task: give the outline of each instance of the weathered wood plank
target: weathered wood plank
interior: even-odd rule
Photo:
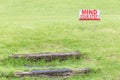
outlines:
[[[21,58],[34,59],[43,59],[47,60],[58,59],[56,58],[61,59],[65,59],[71,57],[79,58],[80,54],[80,52],[76,51],[78,52],[68,52],[54,53],[41,53],[27,54],[14,54],[9,57],[16,58]]]
[[[39,76],[43,75],[52,76],[67,76],[71,74],[72,72],[72,70],[67,68],[63,69],[55,70],[33,70],[29,72],[19,72],[15,73],[15,76],[21,77],[26,76]]]
[[[65,69],[51,70],[33,70],[29,72],[18,72],[13,75],[18,77],[31,76],[40,76],[44,75],[49,76],[65,76],[63,77],[67,76],[70,76],[74,74],[85,74],[91,71],[90,70],[89,68],[84,68],[72,70],[73,69],[63,68]]]

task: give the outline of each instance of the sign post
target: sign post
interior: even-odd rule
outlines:
[[[79,20],[82,21],[89,21],[87,20],[94,21],[99,21],[100,19],[100,11],[95,9],[81,9],[79,13]]]

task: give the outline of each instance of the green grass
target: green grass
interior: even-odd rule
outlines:
[[[31,69],[29,69],[24,67],[24,65],[41,66],[49,66],[62,68],[66,67],[71,68],[77,68],[88,67],[92,69],[91,73],[83,76],[77,75],[64,80],[120,80],[120,43],[119,45],[120,39],[120,15],[119,17],[120,11],[120,1],[118,0],[108,0],[110,1],[102,0],[97,1],[93,0],[0,0],[0,61],[0,80],[19,80],[19,78],[12,77],[13,73],[17,71],[27,71]],[[18,59],[19,60],[9,59],[8,56],[14,53],[21,53],[44,52],[67,52],[69,51],[80,51],[83,55],[80,59],[76,60],[77,59],[69,59],[61,62],[57,60],[47,63],[44,61],[30,62],[30,61]],[[81,22],[83,21],[78,21],[78,17],[79,9],[99,9],[101,12],[101,21],[89,21]],[[26,77],[25,80],[53,80],[53,78],[46,78],[40,77],[34,78]],[[61,77],[60,80],[62,80]],[[83,29],[84,26],[84,31]]]

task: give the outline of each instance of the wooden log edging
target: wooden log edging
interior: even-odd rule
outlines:
[[[51,70],[33,70],[29,72],[17,72],[13,75],[17,77],[31,76],[40,76],[44,75],[49,76],[63,76],[63,77],[67,76],[71,76],[73,74],[85,74],[91,71],[90,70],[89,68],[83,68],[75,70],[74,70],[67,68],[63,68],[65,69]]]
[[[34,59],[43,59],[47,60],[58,59],[65,59],[71,57],[79,58],[80,54],[81,53],[77,51],[75,52],[68,52],[54,53],[42,53],[28,54],[14,54],[8,57],[17,58],[21,58]]]

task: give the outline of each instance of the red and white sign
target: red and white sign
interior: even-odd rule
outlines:
[[[99,10],[93,9],[94,10],[90,9],[82,9],[81,11],[80,9],[79,16],[79,20],[100,20],[100,14]]]

